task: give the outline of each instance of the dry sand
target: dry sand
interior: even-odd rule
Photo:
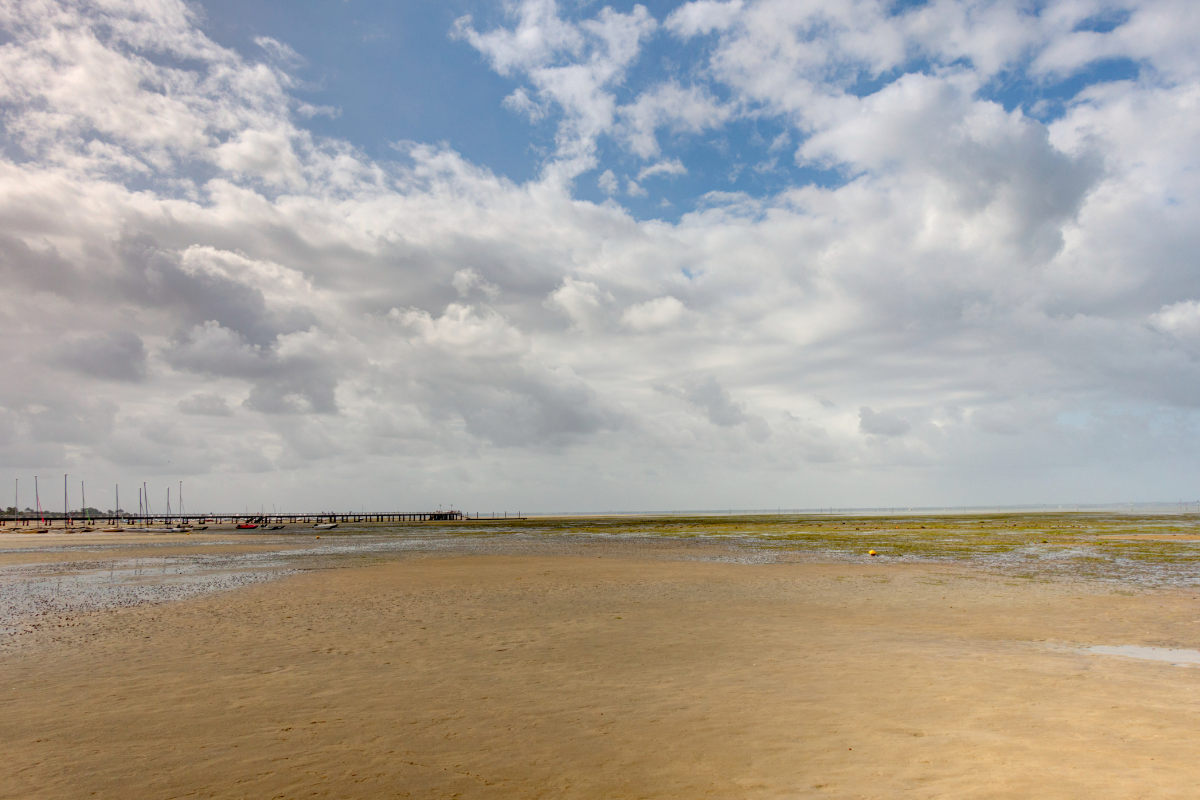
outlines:
[[[746,564],[697,561],[695,548],[641,550],[633,545],[574,554],[398,556],[371,558],[181,602],[86,614],[38,632],[0,657],[0,797],[25,798],[452,798],[772,798],[776,797],[1191,798],[1200,772],[1200,669],[1082,652],[1093,644],[1196,648],[1200,603],[1189,591],[1114,593],[1111,587],[1012,580],[963,567],[893,564]]]

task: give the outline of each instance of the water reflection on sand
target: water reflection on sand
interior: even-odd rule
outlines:
[[[1094,646],[1087,648],[1086,652],[1098,655],[1116,656],[1141,660],[1158,661],[1166,662],[1176,666],[1200,666],[1200,651],[1192,649],[1179,649],[1133,645],[1116,645],[1114,646]]]

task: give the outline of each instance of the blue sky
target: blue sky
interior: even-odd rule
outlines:
[[[1071,503],[1192,498],[1197,476],[1191,455],[1200,444],[1200,150],[1198,20],[1183,0],[943,0],[900,4],[878,0],[710,0],[644,5],[515,0],[508,3],[185,3],[180,0],[77,0],[5,6],[0,23],[0,370],[24,380],[0,382],[0,466],[16,478],[67,472],[96,485],[186,485],[196,507],[251,506],[574,510]]]
[[[554,146],[554,132],[562,111],[552,107],[545,119],[534,121],[504,107],[504,99],[523,82],[494,73],[478,52],[452,34],[455,20],[469,14],[480,31],[513,24],[518,6],[465,1],[389,4],[352,1],[238,3],[206,0],[202,27],[209,36],[254,61],[264,56],[256,38],[266,36],[288,45],[300,57],[288,68],[300,82],[293,94],[315,105],[337,109],[336,114],[316,116],[305,125],[315,133],[351,141],[374,159],[395,159],[394,142],[444,142],[470,160],[519,183],[535,179]],[[798,185],[838,186],[854,176],[845,171],[797,163],[793,153],[804,133],[760,105],[714,131],[673,133],[662,136],[663,158],[680,160],[688,173],[651,181],[645,197],[626,196],[621,201],[636,217],[677,220],[710,192],[743,192],[755,197],[769,196]],[[977,95],[1049,122],[1062,116],[1072,98],[1088,86],[1118,80],[1136,80],[1141,66],[1132,58],[1107,58],[1084,64],[1069,74],[1030,76],[1021,60],[990,78]],[[625,102],[657,83],[670,78],[708,86],[719,99],[730,100],[729,88],[708,79],[706,59],[712,51],[713,36],[681,42],[660,31],[647,42],[634,67],[613,93]],[[647,164],[610,139],[599,143],[599,165],[576,182],[576,196],[598,202],[605,198],[595,181],[606,168],[621,176],[635,175]],[[853,70],[840,81],[848,94],[867,97],[907,73],[935,71],[948,65],[919,54],[886,71]],[[593,16],[603,6],[628,14],[639,4],[661,22],[683,2],[563,4],[562,17],[579,21]],[[1129,10],[1110,8],[1076,22],[1073,29],[1110,32],[1129,19]],[[899,16],[926,5],[918,1],[890,3],[888,13]]]
[[[302,59],[292,71],[305,84],[294,93],[314,104],[338,108],[337,116],[319,116],[306,125],[315,133],[346,139],[378,159],[396,158],[392,145],[395,141],[445,142],[472,161],[519,183],[535,178],[552,147],[558,112],[536,123],[504,107],[502,102],[520,83],[492,72],[476,50],[451,36],[454,21],[469,13],[481,29],[511,23],[511,15],[494,3],[464,2],[386,4],[355,2],[237,3],[205,2],[204,30],[217,41],[253,60],[263,57],[255,38],[265,35],[291,46]],[[759,197],[798,183],[840,181],[836,172],[798,167],[787,154],[769,153],[768,148],[788,126],[773,118],[736,121],[717,133],[667,137],[665,150],[688,166],[690,174],[657,181],[646,198],[626,197],[623,202],[638,216],[675,219],[709,191],[744,191]],[[703,64],[704,42],[681,45],[662,36],[651,41],[617,95],[627,98],[668,76],[686,76]],[[577,196],[600,202],[604,197],[595,180],[604,169],[635,175],[645,164],[611,143],[601,143],[601,166],[578,182]],[[680,2],[640,3],[657,19],[665,19]],[[754,171],[754,166],[775,157],[772,172]],[[584,5],[575,16],[583,19],[601,6]],[[627,14],[637,3],[612,3],[611,7]]]
[[[502,107],[503,98],[511,91],[511,83],[485,68],[476,52],[464,43],[451,41],[449,34],[455,19],[478,8],[464,2],[365,3],[361,2],[205,2],[203,29],[216,41],[235,49],[251,61],[264,57],[254,39],[265,35],[291,46],[303,59],[293,71],[304,84],[295,94],[315,104],[337,107],[338,116],[316,118],[308,125],[314,132],[351,141],[374,158],[395,158],[391,146],[395,141],[446,142],[467,157],[519,182],[535,176],[540,161],[529,145],[538,138],[527,122]]]

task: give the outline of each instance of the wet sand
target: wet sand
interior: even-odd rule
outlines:
[[[728,547],[633,542],[559,547],[534,542],[513,556],[467,549],[370,553],[288,563],[273,580],[167,603],[136,605],[58,617],[0,655],[0,797],[672,798],[875,797],[1082,798],[1191,797],[1200,771],[1200,669],[1086,651],[1095,645],[1196,649],[1200,602],[1190,590],[1146,591],[1099,584],[1020,580],[961,565],[904,564],[740,563]],[[266,547],[243,539],[222,545],[214,535],[208,550]]]

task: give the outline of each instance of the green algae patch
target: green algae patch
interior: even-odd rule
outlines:
[[[1038,512],[1032,513],[885,515],[815,515],[811,514],[614,516],[475,520],[464,524],[437,526],[440,533],[468,536],[517,535],[601,540],[622,539],[707,542],[768,555],[777,560],[871,561],[875,563],[918,562],[957,562],[989,567],[1023,579],[1062,577],[1186,585],[1200,584],[1200,543],[1184,537],[1200,536],[1200,515],[1180,514],[1147,515],[1080,512]],[[1144,535],[1179,536],[1180,540],[1131,538]]]

